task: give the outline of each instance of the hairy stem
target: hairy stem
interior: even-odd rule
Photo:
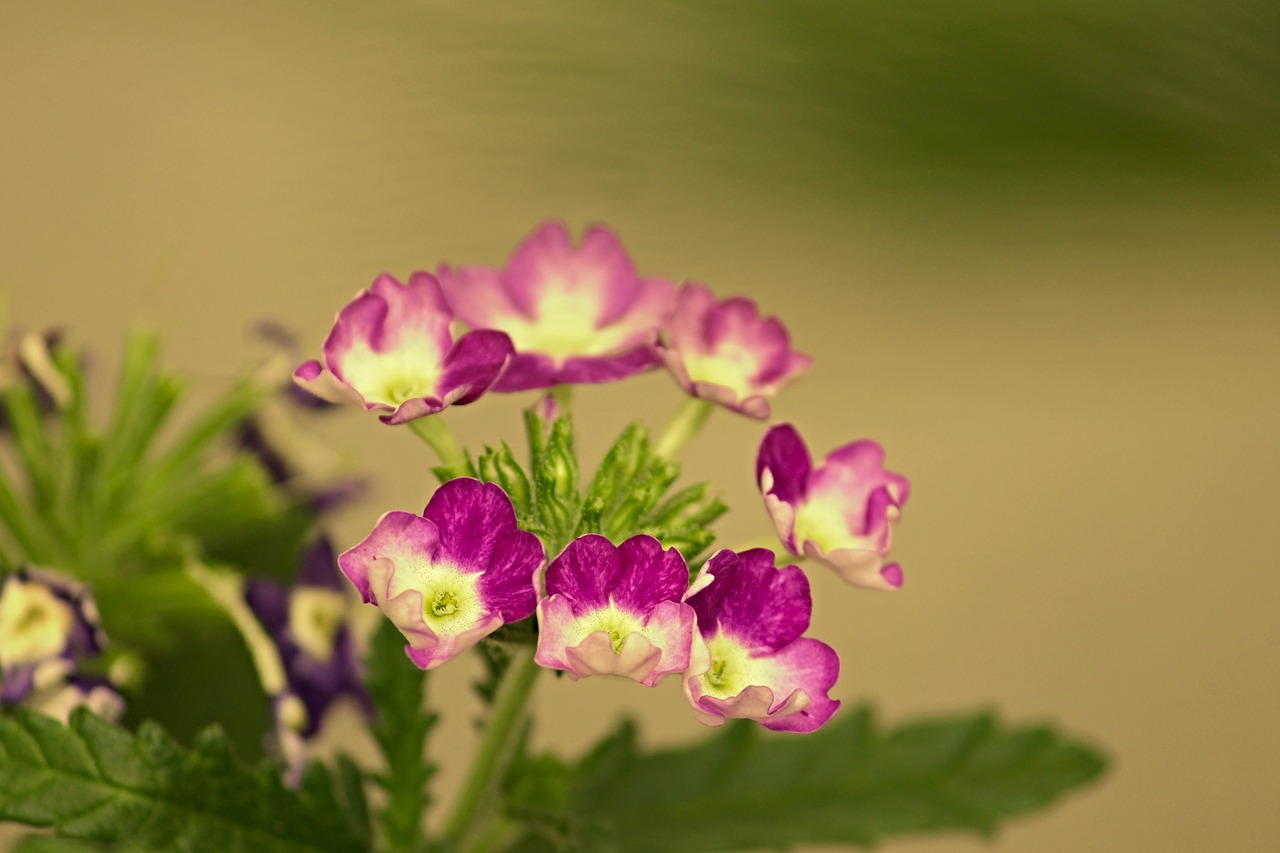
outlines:
[[[443,466],[450,470],[452,477],[464,476],[468,470],[468,461],[464,451],[444,419],[437,414],[414,419],[408,422],[409,428],[433,448],[439,457]]]
[[[460,795],[446,823],[443,835],[452,850],[463,849],[462,842],[472,833],[477,819],[491,802],[505,774],[521,729],[520,721],[540,668],[534,661],[534,649],[528,646],[515,653],[499,686],[479,750],[472,764]]]

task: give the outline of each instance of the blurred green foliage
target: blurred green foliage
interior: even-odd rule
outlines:
[[[840,197],[852,190],[939,192],[974,186],[1030,190],[1088,184],[1121,190],[1138,185],[1225,184],[1253,192],[1275,187],[1280,156],[1280,7],[1260,0],[1231,0],[1218,4],[1140,0],[1105,4],[1083,0],[883,3],[811,0],[777,3],[760,0],[659,0],[635,4],[574,2],[534,7],[509,1],[466,7],[403,2],[366,6],[329,2],[319,19],[364,49],[372,43],[397,67],[392,86],[411,112],[426,94],[444,94],[457,108],[434,122],[443,128],[461,125],[476,158],[539,163],[548,182],[589,170],[673,171],[713,180],[736,180],[750,168],[754,185],[779,190],[800,181],[812,193]]]

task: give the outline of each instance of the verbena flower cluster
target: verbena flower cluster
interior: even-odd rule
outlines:
[[[714,726],[729,718],[748,718],[778,731],[809,732],[825,724],[840,704],[828,695],[839,674],[839,657],[829,645],[805,636],[812,613],[809,580],[797,565],[778,567],[772,550],[718,550],[701,566],[690,567],[681,551],[634,529],[614,541],[596,532],[575,536],[554,554],[536,532],[520,528],[512,495],[493,482],[458,476],[439,487],[421,514],[393,510],[382,517],[367,538],[337,558],[344,576],[402,632],[408,657],[423,670],[438,667],[508,624],[535,619],[537,664],[576,677],[616,674],[650,686],[677,675],[697,719]],[[762,420],[770,418],[770,399],[811,367],[812,358],[793,349],[786,327],[745,298],[718,299],[705,285],[642,276],[612,230],[591,226],[576,245],[564,223],[545,223],[517,247],[503,267],[441,265],[434,274],[416,271],[405,283],[384,274],[340,311],[317,360],[305,362],[293,375],[301,387],[327,401],[360,403],[388,424],[401,424],[474,402],[485,394],[614,381],[663,367],[691,398]],[[900,566],[885,563],[894,525],[909,494],[907,479],[883,468],[883,449],[866,439],[837,448],[816,468],[796,428],[783,423],[766,431],[755,466],[764,504],[788,553],[827,565],[852,585],[892,591],[903,584]],[[308,721],[323,710],[325,690],[358,689],[345,674],[346,651],[335,622],[315,617],[327,630],[291,623],[296,608],[327,614],[318,586],[310,604],[286,604],[280,590],[263,591],[255,608],[271,625],[293,624],[291,660],[329,665],[328,682],[290,680],[290,696],[301,700]]]

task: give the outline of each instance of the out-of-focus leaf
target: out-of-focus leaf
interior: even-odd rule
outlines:
[[[51,827],[64,837],[109,843],[125,843],[138,849],[179,853],[222,853],[233,850],[252,850],[264,853],[302,853],[309,851],[367,851],[369,839],[360,837],[334,806],[332,791],[322,797],[314,780],[300,792],[287,790],[274,770],[253,771],[236,761],[223,734],[212,728],[197,738],[194,749],[186,751],[155,725],[144,724],[136,736],[81,709],[74,712],[69,726],[20,708],[14,716],[0,719],[0,819]]]
[[[803,736],[774,734],[748,722],[732,723],[696,746],[647,754],[637,750],[635,728],[627,723],[578,765],[568,799],[559,792],[565,781],[547,773],[548,766],[532,765],[513,777],[508,812],[539,827],[553,826],[562,831],[563,850],[576,849],[585,833],[604,832],[620,853],[708,853],[754,849],[787,850],[797,845],[825,843],[872,846],[888,838],[908,834],[967,831],[990,835],[1008,818],[1048,806],[1064,794],[1099,777],[1107,763],[1096,749],[1046,726],[1009,727],[987,712],[909,723],[885,730],[876,726],[867,708],[846,713],[818,733]]]
[[[386,842],[392,850],[414,850],[423,842],[422,819],[430,799],[428,785],[436,767],[426,759],[426,741],[430,730],[436,721],[436,716],[424,708],[427,674],[419,670],[404,654],[404,638],[389,620],[383,620],[374,636],[367,660],[367,686],[376,710],[372,733],[384,757],[387,769],[377,778],[386,794],[386,804],[380,815]]]

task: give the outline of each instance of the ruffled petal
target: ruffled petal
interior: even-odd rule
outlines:
[[[498,540],[517,529],[515,512],[509,497],[498,485],[469,478],[456,478],[445,483],[436,490],[423,512],[423,517],[431,521],[438,528],[442,542],[441,555],[457,566],[469,571],[480,571],[486,568]]]

